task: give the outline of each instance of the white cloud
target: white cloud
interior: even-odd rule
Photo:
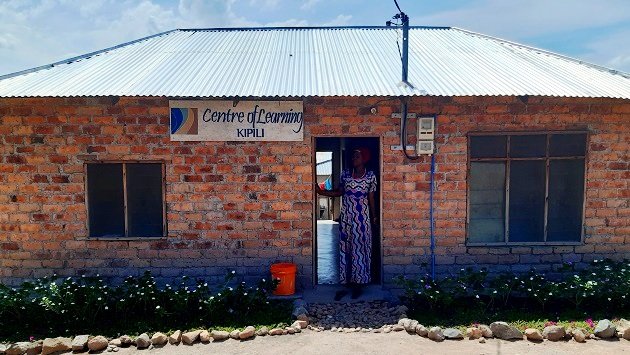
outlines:
[[[306,0],[300,7],[301,10],[309,10],[313,8],[316,4],[320,2],[320,0]]]
[[[345,26],[349,24],[352,18],[352,15],[347,15],[341,14],[329,21],[322,24],[322,25],[327,26]]]
[[[454,26],[523,43],[531,43],[542,38],[558,38],[574,31],[595,31],[599,29],[626,24],[630,23],[630,0],[601,0],[595,1],[549,0],[474,0],[456,9],[418,16],[410,13],[412,24],[425,25]],[[579,54],[569,54],[598,64],[626,71],[630,70],[630,30],[617,33],[612,30],[606,30],[607,36],[582,44],[588,50]]]
[[[307,20],[299,19],[287,19],[289,20],[266,23],[265,26],[272,27],[301,27],[308,26],[309,24]]]
[[[630,29],[613,32],[605,36],[599,36],[585,45],[588,51],[579,55],[582,58],[591,62],[600,64],[607,67],[630,73]]]
[[[630,1],[624,0],[577,1],[571,0],[513,0],[509,1],[499,0],[479,0],[470,2],[454,10],[449,10],[431,14],[416,16],[410,12],[412,24],[450,26],[460,27],[492,35],[506,35],[510,38],[519,38],[537,36],[557,32],[564,32],[581,29],[598,27],[630,21]]]

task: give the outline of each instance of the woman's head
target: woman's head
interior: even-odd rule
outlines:
[[[361,148],[357,148],[352,151],[352,163],[353,167],[357,167],[364,166],[370,159],[370,152],[367,148],[363,147],[359,147]]]

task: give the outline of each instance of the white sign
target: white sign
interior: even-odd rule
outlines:
[[[171,141],[302,141],[304,134],[303,105],[302,101],[224,101],[202,100],[173,100],[169,101],[170,109],[170,127]]]

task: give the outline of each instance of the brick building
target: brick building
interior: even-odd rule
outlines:
[[[367,144],[374,154],[371,168],[377,174],[380,222],[374,239],[373,282],[389,285],[395,275],[429,273],[433,258],[438,275],[470,266],[499,271],[549,270],[565,262],[580,263],[603,257],[630,258],[630,76],[529,47],[457,29],[416,27],[410,31],[409,85],[401,84],[396,28],[357,28],[176,30],[33,70],[0,77],[0,279],[8,284],[55,273],[62,275],[95,274],[116,278],[149,270],[164,280],[184,274],[219,280],[231,269],[249,277],[267,275],[270,263],[289,260],[299,265],[299,285],[308,288],[318,283],[318,222],[314,192],[316,151],[332,151],[335,181],[349,148]],[[241,105],[289,105],[301,113],[299,135],[285,134],[269,124],[266,135],[279,134],[270,140],[253,133],[243,137],[178,139],[173,115],[181,101],[215,108],[230,102],[235,113]],[[401,150],[401,100],[408,102],[408,113],[435,119],[435,154],[408,160]],[[195,109],[194,126],[185,126],[187,134],[200,133],[206,117]],[[416,119],[409,115],[407,144],[416,146]],[[216,134],[226,134],[217,117]]]

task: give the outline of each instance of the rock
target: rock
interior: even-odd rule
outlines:
[[[405,329],[402,325],[398,324],[394,325],[391,329],[393,331],[397,332],[405,330]]]
[[[419,335],[419,336],[426,337],[428,336],[428,330],[421,324],[419,324],[416,326],[415,333]]]
[[[614,336],[616,331],[616,327],[615,326],[610,320],[606,319],[599,321],[594,331],[595,335],[601,338],[610,338]]]
[[[551,341],[558,341],[564,339],[566,332],[564,327],[555,325],[551,325],[553,326],[548,326],[544,328],[542,335],[545,338]]]
[[[119,338],[115,338],[115,339],[110,340],[108,344],[113,347],[121,347],[122,345],[122,343],[120,339]]]
[[[626,340],[630,340],[630,321],[627,320],[622,318],[618,323],[616,327],[617,331],[621,333],[621,337]]]
[[[37,340],[39,341],[31,342],[26,352],[26,355],[36,355],[42,353],[43,347],[43,341],[41,340]]]
[[[403,327],[404,330],[409,331],[411,330],[411,324],[412,320],[408,318],[402,318],[398,321],[397,325]],[[415,329],[414,330],[415,332]]]
[[[21,355],[25,354],[31,345],[31,342],[16,342],[18,343],[13,343],[8,346],[5,352],[8,355]]]
[[[183,334],[182,334],[181,338],[183,343],[187,345],[192,345],[198,338],[201,331],[202,330],[195,330],[193,331],[187,332]]]
[[[99,351],[106,349],[108,345],[108,341],[105,337],[101,336],[95,336],[89,340],[87,345],[89,350],[94,352]]]
[[[212,339],[211,335],[210,334],[207,330],[202,330],[199,335],[199,340],[203,343],[207,343],[211,341]]]
[[[181,338],[182,334],[180,330],[177,330],[171,334],[168,339],[169,343],[173,345],[179,344],[181,342]]]
[[[291,335],[296,333],[295,330],[295,328],[289,327],[285,327],[284,331],[283,332],[283,334],[287,334],[285,333],[284,332],[286,332]]]
[[[75,337],[74,338],[71,343],[71,350],[75,352],[80,352],[84,350],[87,346],[88,341],[89,339],[89,335],[79,335]]]
[[[226,340],[230,337],[230,333],[226,331],[217,330],[213,330],[210,334],[214,341],[222,341]]]
[[[586,336],[584,332],[580,329],[575,329],[577,330],[573,330],[572,334],[575,341],[579,343],[582,343],[586,341]]]
[[[239,337],[242,341],[243,340],[249,339],[255,336],[255,331],[256,331],[255,327],[251,326],[247,326],[242,332],[240,332]]]
[[[60,337],[55,338],[47,338],[43,340],[42,347],[42,354],[45,355],[57,352],[61,352],[68,351],[72,350],[72,341],[70,338]]]
[[[257,336],[267,336],[269,333],[269,329],[265,326],[261,327],[256,333]]]
[[[494,322],[489,326],[494,336],[500,339],[506,340],[517,339],[523,339],[523,335],[517,328],[510,325],[504,322]]]
[[[308,322],[300,320],[296,320],[291,326],[295,328],[305,329],[308,325]]]
[[[486,343],[486,342],[485,338],[480,338],[479,341],[479,343]]]
[[[234,330],[230,332],[229,336],[233,339],[238,340],[239,338],[240,331],[238,329],[234,329]]]
[[[308,316],[309,314],[305,307],[301,306],[294,308],[293,314],[292,312],[293,317],[297,319],[300,315],[304,315]]]
[[[159,332],[155,332],[151,338],[151,344],[155,345],[156,346],[161,346],[165,345],[168,341],[168,337],[163,333]]]
[[[147,348],[152,344],[151,340],[148,335],[147,333],[143,333],[137,337],[135,341],[136,342],[136,346],[138,349],[142,349]]]
[[[532,328],[527,328],[524,333],[528,340],[533,341],[543,341],[543,335],[538,329]]]
[[[471,340],[473,340],[481,338],[483,334],[481,329],[474,327],[470,327],[466,329],[466,337],[470,339]]]
[[[482,336],[485,338],[493,338],[494,335],[492,331],[488,325],[482,324],[480,325],[478,325],[478,327],[482,332]]]
[[[307,323],[309,322],[309,318],[308,315],[304,314],[301,314],[296,317],[297,320],[306,321]]]
[[[5,354],[6,352],[6,348],[7,350],[8,345],[0,343],[0,355]]]
[[[133,344],[133,340],[130,336],[126,335],[122,335],[124,336],[120,336],[119,339],[121,341],[121,345],[124,347],[130,346]]]
[[[278,328],[274,328],[270,330],[269,335],[275,336],[278,335],[283,335],[283,329]]]
[[[431,327],[428,333],[428,338],[432,340],[440,342],[444,340],[445,338],[441,328],[439,327]]]
[[[443,334],[446,339],[450,339],[455,340],[463,339],[463,334],[458,329],[452,328],[447,328],[443,330]]]

